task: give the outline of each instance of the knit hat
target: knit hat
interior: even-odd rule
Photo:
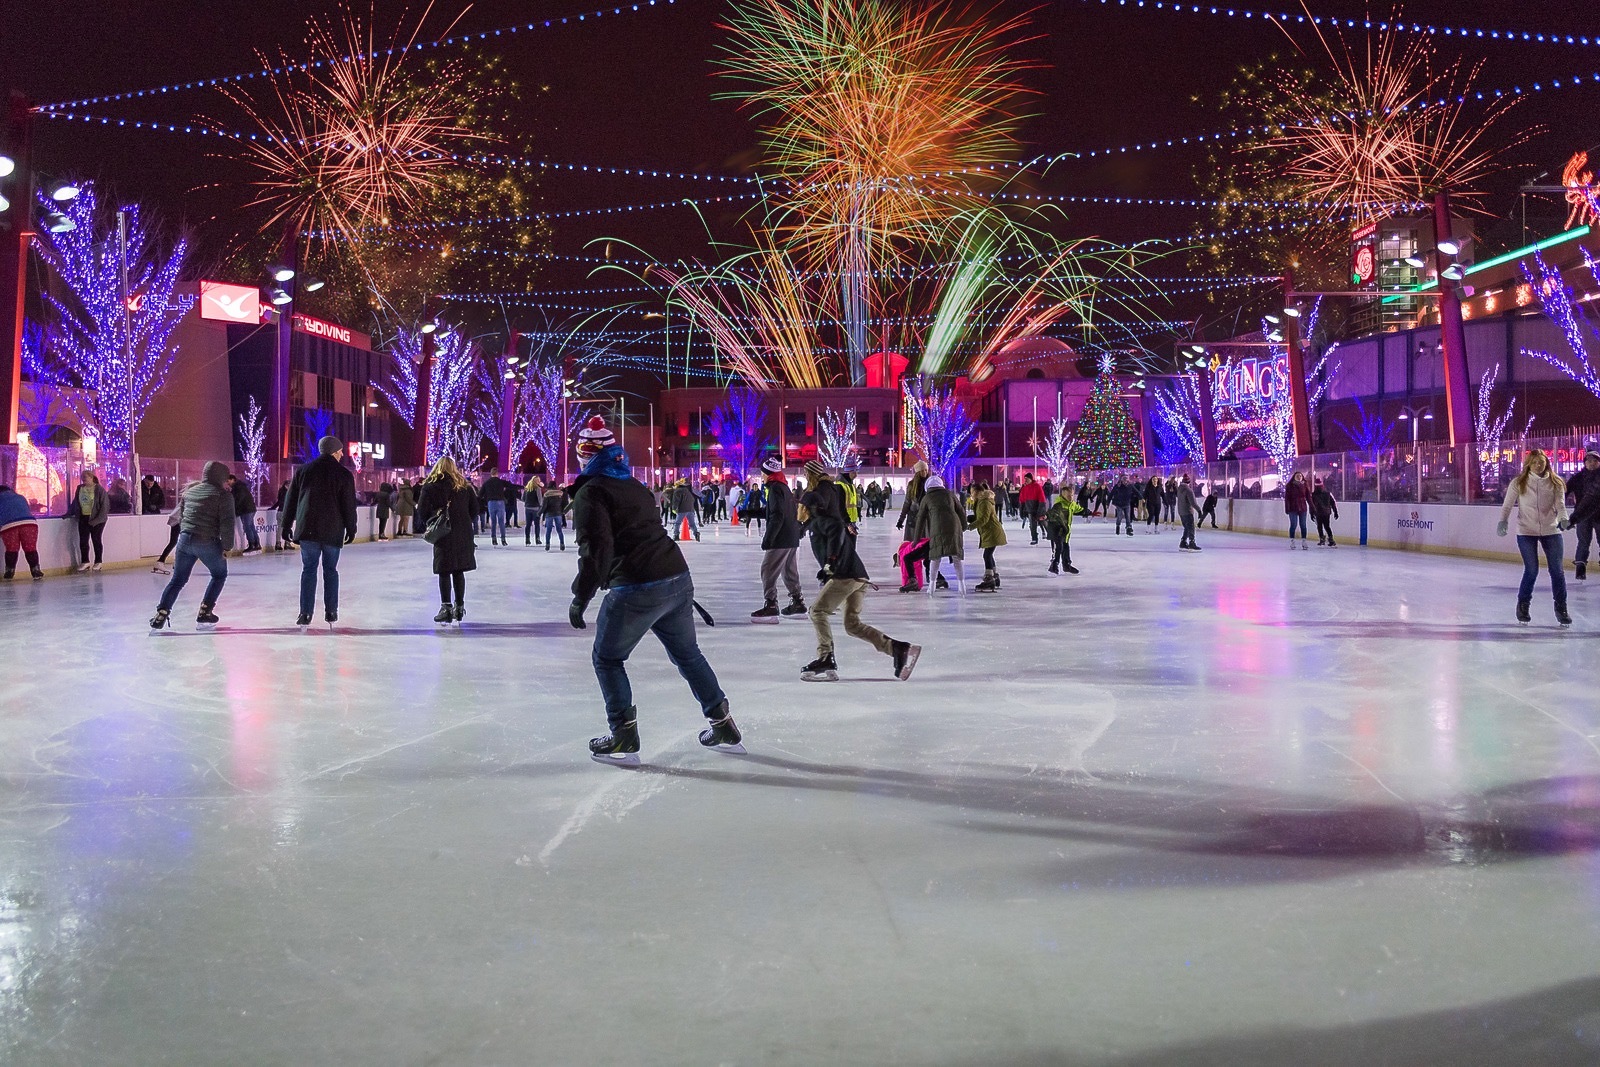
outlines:
[[[329,456],[343,449],[345,445],[339,439],[330,435],[322,437],[318,443],[319,454],[323,456]]]
[[[784,468],[784,464],[778,457],[774,456],[765,460],[761,465],[761,469],[768,474],[777,474],[782,472]]]
[[[812,478],[821,478],[826,476],[826,469],[822,463],[818,460],[813,459],[805,464],[805,471],[808,476]]]
[[[1600,451],[1598,451],[1593,447],[1586,448],[1585,456],[1585,460],[1592,457],[1600,461]]]
[[[931,490],[945,487],[945,483],[941,476],[934,474],[928,477],[925,483],[925,488]]]
[[[913,472],[925,474],[929,472],[929,467],[925,461],[920,460],[913,466]]]
[[[575,450],[579,458],[587,460],[596,455],[605,448],[616,443],[614,435],[605,424],[603,416],[595,415],[589,418],[578,432]]]

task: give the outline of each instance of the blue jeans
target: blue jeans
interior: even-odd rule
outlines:
[[[504,500],[489,500],[488,505],[488,517],[493,541],[505,540],[507,523],[506,504]]]
[[[681,521],[687,520],[690,530],[692,536],[698,536],[700,528],[700,522],[698,514],[694,508],[687,511],[679,513],[677,517],[678,521],[675,525],[679,525],[679,530],[674,530],[674,537],[681,531]]]
[[[303,566],[300,587],[300,614],[310,616],[314,610],[317,573],[320,563],[323,573],[325,615],[337,614],[339,583],[337,567],[342,545],[337,543],[323,543],[301,540],[300,551]]]
[[[603,600],[598,615],[592,660],[606,708],[608,724],[614,729],[633,717],[632,689],[624,667],[627,659],[647,632],[653,631],[708,716],[726,699],[713,670],[697,645],[692,605],[693,587],[689,572],[668,579],[634,586],[614,586]]]
[[[541,512],[537,509],[526,509],[525,544],[539,542],[539,527]]]
[[[1518,534],[1517,543],[1524,565],[1524,571],[1518,594],[1520,601],[1530,601],[1539,569],[1538,557],[1539,549],[1543,548],[1551,578],[1554,601],[1558,604],[1564,604],[1567,598],[1566,583],[1563,568],[1563,537],[1560,533],[1537,537]]]
[[[256,551],[260,549],[260,541],[255,522],[255,512],[249,512],[239,516],[246,541],[248,551]]]
[[[205,566],[211,577],[202,600],[204,604],[215,605],[226,580],[227,574],[227,562],[219,540],[197,540],[187,533],[181,533],[178,538],[173,573],[159,601],[159,609],[170,612],[179,594],[186,584],[197,561]]]
[[[564,514],[552,512],[546,514],[544,522],[544,542],[547,549],[553,535],[560,538],[560,545],[564,550]]]
[[[1591,521],[1581,521],[1574,524],[1577,536],[1577,543],[1574,562],[1586,564],[1588,559],[1591,541],[1595,533],[1596,524]]]
[[[1302,540],[1307,539],[1307,512],[1289,512],[1289,538],[1293,540],[1297,526]]]

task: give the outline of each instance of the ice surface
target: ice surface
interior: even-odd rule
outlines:
[[[144,636],[163,577],[130,571],[0,587],[6,670],[0,695],[0,1063],[385,1064],[1427,1064],[1600,1062],[1600,707],[1594,590],[1573,582],[1574,630],[1556,631],[1543,578],[1531,629],[1512,624],[1515,567],[1346,547],[1290,553],[1281,540],[1203,531],[1203,554],[1178,553],[1176,531],[1114,539],[1104,523],[1078,524],[1072,547],[1083,575],[1056,577],[1011,524],[1000,595],[901,596],[887,564],[897,535],[884,520],[867,523],[861,551],[885,589],[868,597],[868,621],[926,648],[911,682],[892,681],[890,660],[839,632],[839,684],[800,684],[797,670],[816,654],[806,620],[757,628],[759,543],[725,527],[684,549],[717,628],[700,630],[750,751],[742,756],[703,751],[688,690],[649,638],[632,661],[645,765],[630,771],[591,763],[585,742],[605,727],[588,658],[594,630],[572,631],[564,618],[576,553],[481,546],[461,631],[435,629],[436,586],[421,542],[354,547],[344,554],[340,632],[294,630],[297,562],[282,556],[233,561],[217,633],[192,632],[203,576],[180,599],[171,638]]]

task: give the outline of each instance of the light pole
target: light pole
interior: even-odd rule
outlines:
[[[1397,417],[1401,421],[1409,421],[1411,425],[1416,485],[1416,499],[1419,505],[1422,501],[1422,469],[1420,451],[1418,446],[1419,434],[1419,425],[1421,421],[1432,421],[1434,416],[1429,405],[1416,408],[1405,406]]]

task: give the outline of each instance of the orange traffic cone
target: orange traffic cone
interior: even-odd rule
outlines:
[[[683,541],[690,540],[691,536],[690,529],[687,517],[680,517],[680,528],[678,540]]]

